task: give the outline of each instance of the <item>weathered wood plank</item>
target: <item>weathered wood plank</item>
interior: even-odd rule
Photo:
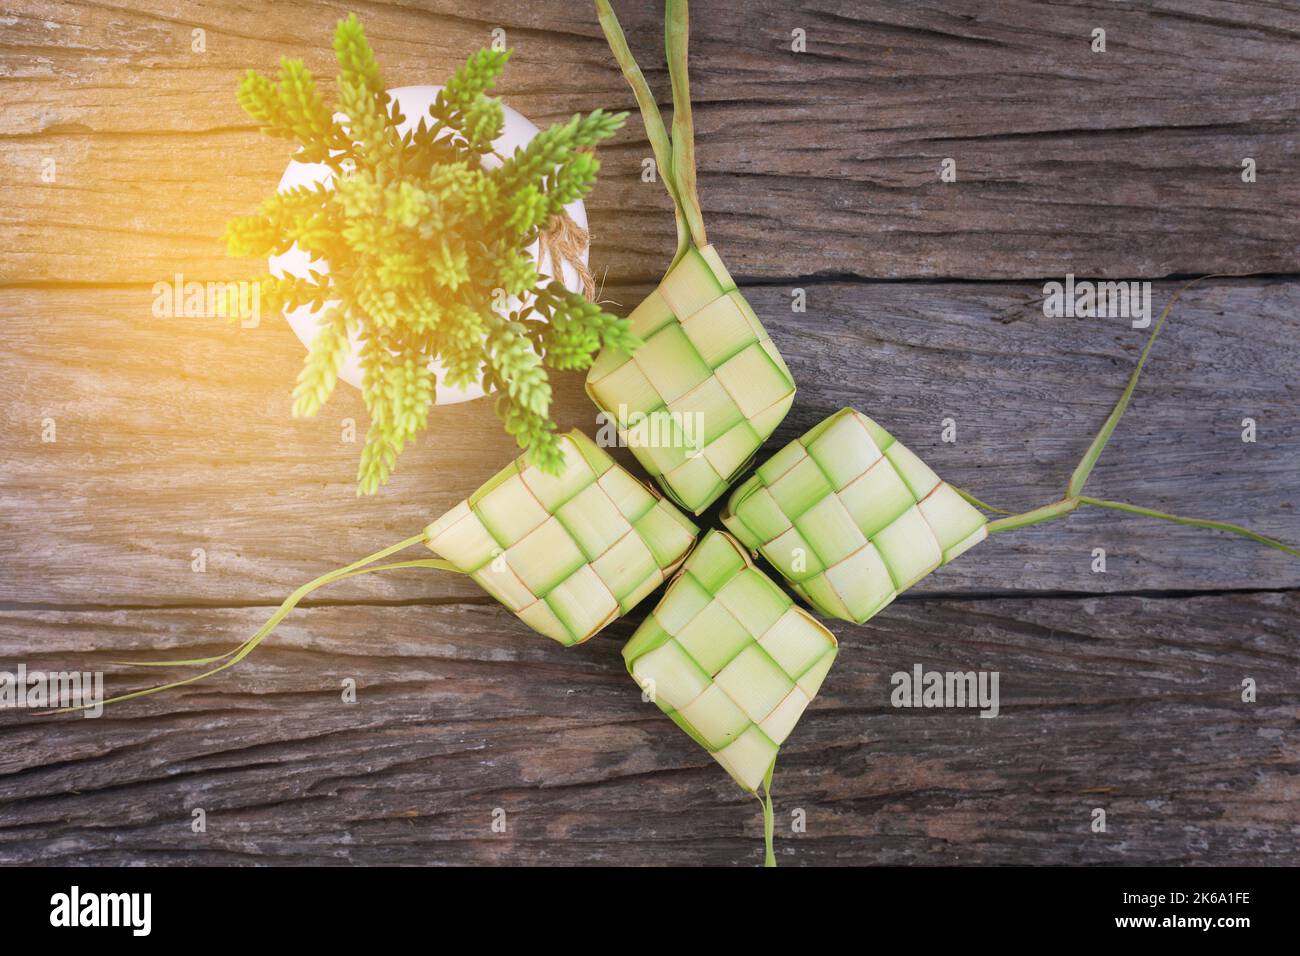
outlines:
[[[794,369],[801,395],[769,451],[845,403],[875,415],[954,482],[1005,507],[1027,508],[1054,497],[1126,378],[1145,335],[1121,321],[1045,320],[1036,304],[1043,277],[1297,271],[1299,28],[1288,5],[1184,0],[1117,5],[753,0],[694,6],[692,63],[705,213],[714,238]],[[198,279],[251,276],[258,264],[225,259],[218,237],[229,216],[249,210],[279,177],[287,146],[258,136],[233,102],[238,74],[293,54],[330,76],[329,27],[346,10],[293,0],[266,5],[150,0],[92,3],[12,1],[0,17],[0,315],[8,331],[0,384],[0,667],[103,668],[114,692],[169,672],[132,672],[108,661],[223,651],[252,631],[287,590],[312,575],[414,532],[513,456],[487,402],[443,409],[382,495],[353,497],[356,446],[340,441],[341,419],[366,420],[356,393],[341,392],[318,421],[292,421],[288,394],[303,353],[279,319],[245,331],[207,320],[153,318],[150,285],[179,271]],[[759,863],[758,807],[634,690],[617,652],[646,608],[579,650],[538,638],[469,584],[451,576],[409,572],[347,581],[292,617],[248,662],[202,686],[126,705],[93,722],[0,711],[0,863]],[[1295,560],[1238,539],[1098,512],[981,545],[860,628],[835,624],[844,650],[821,696],[783,752],[775,787],[780,829],[802,807],[808,832],[777,837],[784,863],[1299,863]],[[1206,283],[1183,301],[1090,492],[1239,522],[1297,541],[1300,283],[1259,279]],[[538,122],[632,102],[585,3],[433,0],[418,7],[380,1],[361,11],[392,86],[441,78],[500,26],[516,52],[501,93]],[[591,211],[597,269],[620,304],[635,304],[671,246],[671,218],[661,186],[638,181],[645,137],[636,119],[609,148]],[[1000,671],[1002,716],[891,708],[888,675],[912,668]],[[618,4],[658,90],[661,26],[652,5]],[[558,421],[594,432],[594,410],[571,375],[557,389]],[[1032,282],[854,282],[854,278],[1032,278]],[[941,158],[958,160],[958,183],[936,181]],[[808,290],[808,313],[789,312],[795,283]],[[1092,808],[1106,808],[1110,832],[1090,833]],[[1240,182],[1242,157],[1259,161],[1259,182]],[[1087,51],[1095,26],[1107,29],[1107,54]],[[192,808],[208,810],[208,834],[190,832]],[[361,687],[356,706],[338,699],[345,677]],[[1108,550],[1107,574],[1090,572],[1094,547]],[[789,51],[793,28],[807,30],[808,53]],[[1239,440],[1243,417],[1258,421],[1257,443]],[[207,574],[189,570],[194,547],[207,549]],[[491,833],[493,809],[507,810],[508,833]],[[1259,703],[1241,702],[1243,679],[1258,682]],[[958,443],[940,441],[944,418],[956,420]],[[193,28],[206,30],[206,53],[190,51]],[[44,159],[57,160],[56,182],[40,181]]]
[[[1149,276],[1205,272],[1296,272],[1300,254],[1291,228],[1300,200],[1295,132],[1300,110],[1300,69],[1294,18],[1272,4],[1254,3],[1047,5],[1011,0],[979,5],[843,2],[797,6],[763,0],[740,5],[696,5],[693,66],[702,197],[712,237],[738,273],[765,279],[809,275],[1006,278],[1064,275]],[[246,8],[194,3],[52,4],[15,2],[0,35],[0,64],[9,103],[0,125],[0,199],[7,242],[0,251],[0,282],[153,282],[180,269],[201,277],[240,275],[252,266],[224,259],[218,238],[228,217],[248,211],[277,181],[289,147],[258,137],[233,101],[238,75],[250,66],[271,70],[281,54],[299,56],[328,77],[331,14],[298,1]],[[586,7],[554,0],[536,4],[489,3],[467,17],[459,4],[441,1],[428,10],[380,3],[365,10],[366,22],[393,85],[437,80],[501,26],[517,51],[502,92],[511,103],[541,123],[597,107],[631,107],[630,96]],[[671,249],[671,221],[661,186],[639,182],[645,137],[636,119],[604,154],[605,170],[591,208],[597,262],[619,282],[648,280],[660,266],[646,251]],[[625,4],[630,35],[658,89],[665,90],[657,13]],[[938,166],[948,156],[958,161],[958,182],[939,183]],[[1259,163],[1258,183],[1241,182],[1241,161],[1249,155]],[[1089,52],[1091,30],[1107,28],[1108,52]],[[790,52],[790,30],[807,31],[808,53]],[[206,53],[190,52],[193,28],[207,30]],[[58,162],[57,182],[41,182],[41,161]]]
[[[0,860],[9,863],[597,863],[757,864],[762,858],[759,811],[700,750],[639,696],[617,653],[628,626],[575,650],[553,646],[493,607],[351,607],[306,609],[236,670],[199,686],[110,709],[99,721],[0,712]],[[865,627],[837,626],[843,650],[820,695],[782,753],[775,784],[780,856],[786,865],[868,863],[1297,864],[1300,848],[1294,817],[1300,756],[1296,749],[1297,593],[1170,599],[911,600],[893,606]],[[104,668],[114,690],[141,682],[107,661],[167,649],[229,646],[257,625],[261,609],[0,612],[0,666]],[[917,664],[931,670],[998,670],[1001,716],[987,721],[970,711],[891,708],[889,675]],[[358,681],[359,703],[342,704],[339,687],[345,677]],[[1249,676],[1259,687],[1258,703],[1241,702],[1241,681]],[[1107,810],[1108,833],[1088,830],[1096,806]],[[207,811],[208,833],[191,833],[191,811]],[[807,833],[788,832],[793,810],[806,811]],[[506,810],[507,834],[490,831],[495,808]]]
[[[301,347],[278,317],[251,331],[210,319],[154,319],[148,289],[74,290],[0,290],[11,360],[0,366],[0,423],[7,438],[0,474],[0,601],[75,604],[269,603],[315,575],[410,535],[477,487],[515,454],[486,401],[436,409],[429,431],[403,457],[393,482],[372,499],[353,496],[358,445],[342,443],[342,420],[352,418],[363,436],[367,418],[356,393],[343,387],[316,421],[290,418],[289,394],[302,358]],[[1121,320],[1046,320],[1032,300],[1042,289],[1002,285],[826,283],[808,286],[808,313],[792,314],[787,286],[747,288],[801,385],[793,412],[769,445],[771,451],[848,403],[878,418],[953,482],[996,504],[1021,511],[1059,497],[1067,477],[1123,386],[1146,334]],[[1236,521],[1289,540],[1299,540],[1300,436],[1295,420],[1300,370],[1300,285],[1285,282],[1231,281],[1191,289],[1161,340],[1131,410],[1088,486],[1094,493],[1160,508]],[[922,590],[956,592],[1147,590],[1294,587],[1300,580],[1296,560],[1245,540],[1105,512],[1079,513],[1062,522],[999,537],[922,583]],[[430,571],[343,581],[321,598],[458,599],[482,596],[472,583]],[[572,374],[561,378],[556,401],[560,424],[596,432],[595,411]],[[1249,415],[1258,422],[1258,442],[1242,443],[1240,421]],[[1095,547],[1108,550],[1107,574],[1090,571]],[[207,549],[207,572],[191,572],[193,548]],[[956,445],[940,440],[945,418],[956,422]],[[54,419],[57,442],[41,441],[44,420]],[[608,293],[626,306],[641,290]],[[1158,308],[1171,289],[1162,284],[1153,295]]]

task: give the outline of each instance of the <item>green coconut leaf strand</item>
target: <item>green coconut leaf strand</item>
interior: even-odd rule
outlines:
[[[673,170],[683,210],[695,245],[701,249],[708,244],[697,190],[693,119],[688,73],[689,7],[687,0],[667,0],[665,19],[665,44],[673,96],[673,121],[672,126]]]
[[[1012,512],[997,508],[982,501],[971,494],[957,487],[953,486],[953,490],[966,501],[977,508],[994,513],[1005,515],[1012,515]]]
[[[1183,525],[1227,532],[1247,538],[1300,558],[1300,550],[1280,540],[1253,531],[1243,526],[1218,520],[1188,517],[1118,501],[1085,496],[1080,493],[1127,408],[1155,342],[1174,306],[1186,290],[1197,283],[1208,279],[1233,277],[1224,273],[1199,277],[1183,285],[1172,295],[1151,332],[1122,394],[1071,476],[1065,496],[1055,502],[1021,513],[1012,513],[985,503],[968,492],[955,487],[958,494],[974,506],[1004,516],[988,523],[988,534],[998,534],[1063,517],[1083,506],[1101,507],[1168,521]]]
[[[1079,500],[1081,504],[1107,508],[1155,518],[1189,526],[1228,532],[1242,536],[1277,549],[1294,556],[1300,557],[1300,550],[1274,538],[1260,534],[1242,526],[1217,520],[1187,517],[1117,501],[1080,496]]]
[[[247,644],[258,642],[268,633],[266,624],[259,632],[230,651],[223,654],[205,658],[160,660],[156,661],[110,661],[109,663],[122,666],[147,667],[173,667],[196,666],[214,663],[225,659],[235,654]],[[438,559],[419,559],[373,566],[344,573],[333,572],[321,577],[328,577],[319,586],[361,574],[415,567],[461,572],[449,562]]]
[[[1201,278],[1180,287],[1173,295],[1162,311],[1148,339],[1137,363],[1120,398],[1072,474],[1066,490],[1066,498],[1078,496],[1082,491],[1090,474],[1125,412],[1155,342],[1171,310],[1185,290]]]
[[[988,529],[990,534],[1001,533],[1062,517],[1084,506],[1093,506],[1126,512],[1189,526],[1232,533],[1255,541],[1300,558],[1300,550],[1278,539],[1263,535],[1240,525],[1217,520],[1188,517],[1119,501],[1082,496],[1067,498],[1022,514],[1012,514],[980,503],[959,489],[954,489],[979,507],[1010,516],[989,522]]]
[[[988,522],[988,534],[995,534],[1030,526],[1063,517],[1077,509],[1079,502],[1078,498],[1060,499],[1061,500],[1018,514],[1001,512],[1009,516]]]
[[[439,559],[423,559],[371,566],[388,556],[424,541],[426,536],[421,533],[343,567],[326,573],[301,586],[285,599],[278,609],[256,633],[234,650],[215,657],[170,661],[134,662],[139,666],[193,666],[225,661],[217,666],[194,676],[117,696],[104,701],[103,705],[118,703],[198,682],[234,666],[251,653],[299,603],[307,595],[319,588],[339,580],[359,574],[405,567],[424,567],[460,572],[452,563]],[[48,712],[52,714],[75,712],[96,705],[87,704]]]
[[[760,800],[763,810],[765,852],[764,867],[776,867],[777,865],[774,853],[774,814],[771,794],[772,780],[776,761],[774,760],[766,772],[763,782],[764,793]]]
[[[686,252],[690,239],[690,233],[684,215],[674,171],[673,147],[656,100],[628,45],[625,34],[608,0],[596,0],[597,15],[603,31],[624,76],[632,88],[655,159],[659,174],[673,202],[677,234],[677,246],[672,265],[676,265]]]

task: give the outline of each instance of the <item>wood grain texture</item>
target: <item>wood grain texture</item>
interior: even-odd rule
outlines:
[[[952,482],[1004,508],[1025,509],[1054,499],[1127,378],[1146,335],[1123,320],[1046,319],[1040,305],[1044,278],[1252,274],[1200,284],[1179,305],[1089,493],[1238,523],[1300,541],[1300,267],[1294,225],[1300,201],[1300,12],[1291,4],[1203,0],[1091,3],[748,0],[694,5],[692,63],[702,199],[710,234],[790,364],[800,393],[770,452],[845,404],[875,416]],[[131,671],[110,661],[221,652],[249,635],[288,591],[316,574],[408,536],[474,489],[516,453],[485,402],[441,408],[381,495],[353,496],[357,445],[342,441],[344,419],[367,425],[357,393],[343,388],[314,421],[288,416],[302,346],[278,317],[254,329],[151,313],[155,281],[251,277],[260,266],[223,257],[221,228],[274,187],[289,150],[257,134],[233,100],[239,73],[294,55],[331,77],[329,38],[343,3],[12,0],[0,16],[0,307],[8,352],[0,367],[0,667],[102,669],[116,692],[172,673]],[[1299,864],[1300,563],[1241,539],[1111,513],[1078,512],[1065,521],[993,539],[928,579],[862,628],[835,623],[843,651],[820,696],[783,749],[776,780],[779,857],[787,865],[994,863]],[[125,705],[94,721],[0,710],[0,863],[759,864],[759,807],[635,690],[617,652],[650,605],[578,649],[543,640],[458,576],[409,571],[354,579],[319,593],[242,666],[203,685]],[[374,2],[360,11],[390,85],[438,81],[501,26],[515,51],[501,93],[538,123],[633,102],[584,3]],[[602,182],[588,204],[604,296],[629,309],[666,266],[673,224],[662,186],[638,180],[647,144],[635,118],[603,154]],[[1002,716],[890,707],[889,674],[912,668],[999,671]],[[654,87],[667,91],[655,5],[617,4]],[[594,433],[596,414],[575,375],[557,379],[556,420]],[[939,161],[957,159],[958,183],[938,182]],[[1242,157],[1258,160],[1258,183],[1240,181]],[[1095,26],[1107,29],[1107,54],[1087,49]],[[194,807],[208,811],[208,834],[189,831]],[[1095,807],[1107,809],[1109,833],[1088,830]],[[359,703],[340,702],[343,679],[358,681]],[[808,53],[789,51],[792,29],[807,31]],[[806,811],[807,833],[788,833],[792,810]],[[192,549],[206,549],[207,573],[191,572]],[[1157,310],[1180,283],[1155,282]],[[807,312],[791,312],[791,289],[806,290]],[[1258,683],[1258,703],[1241,702],[1243,679]],[[490,831],[494,808],[507,811],[507,833]],[[1107,573],[1090,571],[1096,547],[1107,549]],[[1245,417],[1257,421],[1258,441],[1240,441]],[[193,29],[205,30],[206,53],[190,52]],[[945,418],[956,421],[957,443],[940,440]]]
[[[272,643],[211,684],[124,705],[97,720],[5,714],[0,722],[0,861],[11,863],[452,863],[757,865],[762,853],[759,807],[654,707],[641,701],[617,654],[626,624],[578,649],[563,649],[529,632],[497,607],[348,607],[311,609],[286,622]],[[906,863],[1294,863],[1300,843],[1294,816],[1300,760],[1295,744],[1300,656],[1293,635],[1300,599],[1293,593],[1205,597],[1178,601],[1131,598],[903,602],[861,628],[840,627],[841,654],[819,697],[781,753],[776,779],[777,851],[786,865]],[[23,657],[29,665],[103,667],[113,688],[140,685],[141,678],[105,663],[126,653],[152,655],[185,630],[219,650],[255,627],[262,610],[163,610],[0,613],[0,658]],[[889,675],[917,664],[936,670],[988,669],[1000,672],[1001,715],[988,721],[969,711],[891,708]],[[1240,702],[1246,676],[1260,687],[1257,704]],[[359,685],[357,704],[340,702],[345,677]],[[1108,832],[1090,832],[1093,809],[1106,809]],[[205,835],[189,829],[196,807],[208,814]],[[506,810],[507,833],[490,830],[496,808]],[[806,833],[789,832],[796,809],[805,811]]]
[[[906,0],[802,3],[750,0],[742,4],[696,4],[693,77],[702,199],[712,238],[739,273],[763,278],[796,275],[1003,278],[1079,275],[1144,276],[1217,272],[1295,272],[1299,253],[1291,225],[1300,209],[1300,81],[1294,9],[1266,3],[1182,2],[1117,4],[1000,2],[919,5]],[[323,78],[332,78],[331,23],[345,6],[278,1],[273,7],[193,2],[67,3],[21,0],[9,6],[0,58],[7,94],[0,200],[6,239],[0,252],[0,282],[153,282],[183,268],[197,278],[241,274],[252,267],[225,260],[219,240],[226,219],[249,211],[277,180],[290,147],[259,136],[234,102],[237,78],[249,66],[272,72],[281,55],[300,56]],[[500,26],[516,51],[501,91],[512,105],[542,123],[595,107],[632,108],[632,99],[586,6],[567,2],[463,4],[446,0],[418,7],[383,3],[368,6],[363,16],[390,85],[439,81]],[[591,213],[598,264],[620,281],[648,281],[659,267],[644,250],[672,248],[672,223],[663,189],[638,178],[649,147],[635,118],[609,149]],[[625,14],[631,39],[656,89],[666,96],[659,21],[652,5],[627,4]],[[957,160],[958,183],[939,182],[940,163]],[[808,53],[790,52],[791,30],[807,31]],[[1091,31],[1107,29],[1107,53],[1090,52]],[[57,160],[58,182],[41,183],[43,158]],[[1245,156],[1259,164],[1256,184],[1240,181]],[[774,229],[784,236],[780,257],[764,251]],[[206,53],[192,53],[192,29],[205,30]]]
[[[304,351],[282,321],[269,319],[256,329],[239,329],[214,319],[155,319],[148,290],[0,290],[16,361],[0,366],[3,423],[11,451],[0,467],[6,492],[0,536],[12,546],[0,555],[0,601],[79,604],[274,603],[301,582],[415,533],[472,491],[517,453],[485,402],[436,409],[428,433],[402,458],[394,481],[374,498],[356,499],[353,484],[359,445],[342,442],[344,419],[353,419],[363,437],[366,417],[357,392],[343,386],[315,420],[295,421],[289,416],[290,390]],[[768,454],[842,406],[852,404],[881,421],[953,483],[1007,509],[1026,510],[1055,498],[1120,392],[1147,334],[1122,320],[1046,319],[1036,302],[1042,287],[971,284],[823,283],[807,287],[808,312],[791,313],[789,285],[746,288],[801,385],[795,409],[762,453]],[[1236,521],[1291,541],[1300,540],[1300,431],[1295,420],[1300,379],[1300,292],[1294,282],[1233,280],[1190,289],[1158,346],[1132,407],[1088,486],[1092,493],[1173,511]],[[1165,591],[1297,586],[1300,563],[1246,540],[1108,512],[1079,512],[1063,522],[998,537],[921,583],[920,592]],[[482,596],[475,585],[451,575],[428,573],[357,578],[332,587],[322,598],[455,599]],[[577,376],[561,376],[557,388],[557,419],[594,435],[597,418]],[[1092,549],[1107,549],[1107,574],[1092,573]],[[1241,442],[1242,418],[1257,420],[1258,441]],[[207,573],[191,572],[193,548],[207,551]],[[956,422],[956,444],[942,442],[943,421]],[[44,420],[54,419],[58,441],[42,442]],[[607,292],[628,305],[645,290]],[[1152,294],[1158,308],[1172,291],[1163,283]]]

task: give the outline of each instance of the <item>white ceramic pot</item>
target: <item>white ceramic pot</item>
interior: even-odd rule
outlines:
[[[418,124],[420,117],[428,117],[428,109],[442,87],[429,85],[394,88],[388,91],[399,105],[405,119],[399,130],[404,133]],[[505,123],[502,135],[494,143],[496,153],[509,157],[516,148],[524,146],[540,131],[537,126],[508,106],[504,106]],[[327,275],[330,266],[323,260],[310,261],[308,255],[295,244],[287,253],[270,257],[269,268],[272,275],[308,278],[308,268]],[[328,165],[290,161],[277,188],[282,192],[295,187],[332,182],[333,174]],[[286,318],[300,341],[309,348],[319,331],[318,319],[324,310],[339,303],[331,299],[315,311],[309,305],[285,311]],[[438,362],[430,364],[438,378],[437,404],[459,403],[484,396],[483,388],[476,384],[464,390],[443,385],[443,374]],[[360,389],[362,378],[357,347],[359,338],[354,335],[351,352],[340,373],[340,379]],[[561,263],[562,281],[567,288],[579,294],[583,291],[581,279],[571,264]],[[580,200],[565,206],[569,216],[583,229],[588,228],[584,204]],[[545,256],[538,264],[538,273],[544,277],[555,277],[555,265]],[[492,168],[501,165],[495,156],[484,158],[485,167]],[[538,255],[539,244],[535,242],[528,250],[535,259]],[[584,247],[580,258],[585,266],[589,250]]]

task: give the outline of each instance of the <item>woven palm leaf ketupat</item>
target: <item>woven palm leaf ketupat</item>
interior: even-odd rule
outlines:
[[[631,353],[607,348],[597,358],[587,375],[586,392],[618,429],[619,435],[673,501],[697,515],[722,495],[790,410],[796,384],[782,357],[705,234],[695,183],[694,145],[687,67],[688,12],[684,1],[667,3],[666,42],[673,91],[674,113],[671,139],[613,12],[606,0],[598,0],[597,7],[606,36],[636,96],[655,155],[659,175],[673,200],[678,228],[678,249],[662,282],[630,315],[632,332],[644,343]]]
[[[747,547],[762,553],[802,597],[826,616],[863,623],[889,604],[897,595],[987,537],[987,520],[913,453],[871,419],[850,407],[829,417],[771,457],[734,491],[721,515],[724,525]]]
[[[567,646],[581,643],[640,602],[679,567],[694,544],[699,529],[674,507],[632,476],[586,436],[575,430],[562,437],[564,465],[560,475],[547,475],[520,456],[469,497],[425,528],[426,545],[474,580],[533,629]]]
[[[660,602],[622,650],[628,670],[646,694],[694,740],[707,750],[743,788],[755,794],[776,760],[777,753],[821,685],[837,653],[837,641],[825,627],[797,605],[753,563],[745,550],[727,533],[709,530],[672,582]]]

